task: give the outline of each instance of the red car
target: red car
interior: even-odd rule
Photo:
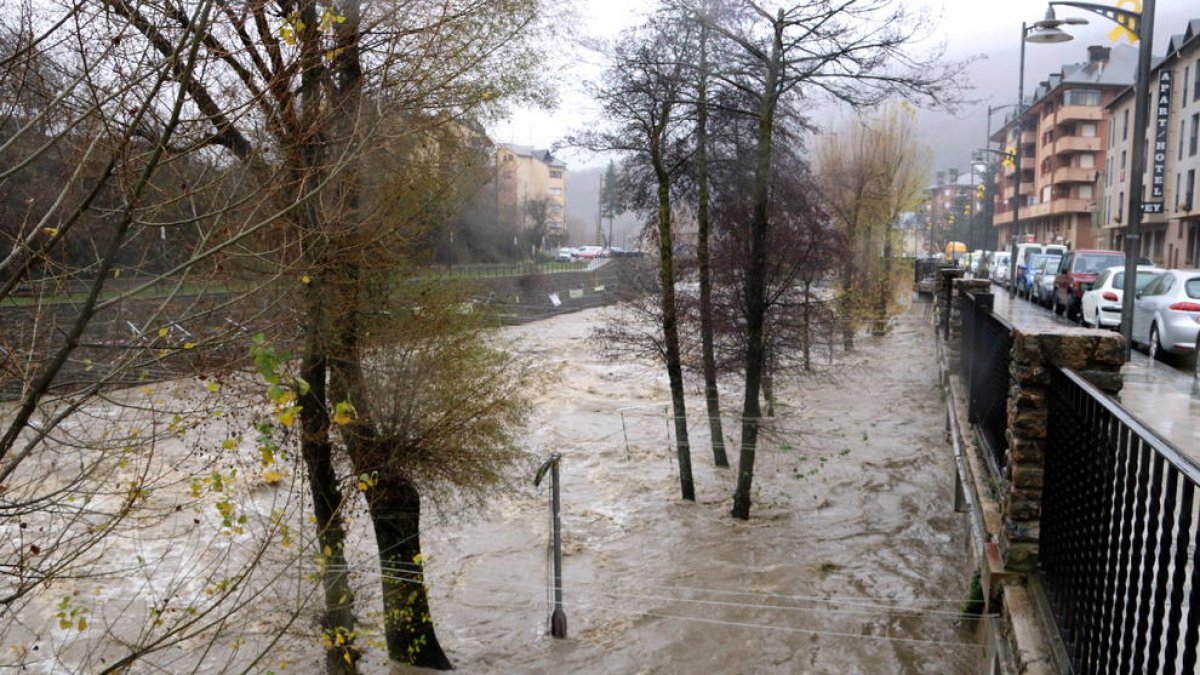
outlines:
[[[1068,319],[1077,321],[1080,317],[1082,296],[1087,286],[1095,282],[1100,272],[1108,267],[1124,265],[1125,254],[1119,251],[1091,249],[1081,249],[1068,252],[1061,261],[1056,277],[1052,305],[1053,311],[1060,315],[1065,313]]]

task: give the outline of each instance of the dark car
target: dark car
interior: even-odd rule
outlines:
[[[1061,262],[1055,280],[1051,307],[1056,314],[1065,314],[1069,320],[1079,320],[1081,313],[1081,298],[1087,286],[1095,282],[1101,271],[1107,268],[1124,264],[1125,254],[1119,251],[1092,249],[1082,249],[1068,252]]]

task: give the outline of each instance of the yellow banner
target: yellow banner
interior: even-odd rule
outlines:
[[[1131,44],[1138,43],[1138,35],[1127,25],[1128,21],[1124,18],[1119,16],[1115,18],[1118,26],[1109,32],[1108,36],[1111,41],[1115,43],[1125,39]],[[1141,13],[1142,9],[1142,0],[1117,0],[1116,7],[1119,9],[1123,9],[1134,12]]]

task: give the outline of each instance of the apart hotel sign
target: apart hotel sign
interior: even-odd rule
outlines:
[[[1170,109],[1172,89],[1172,70],[1163,68],[1158,74],[1157,110],[1153,151],[1151,189],[1151,199],[1158,200],[1157,211],[1146,210],[1148,212],[1161,213],[1164,194],[1165,177],[1168,148],[1168,136],[1170,125],[1169,113]]]

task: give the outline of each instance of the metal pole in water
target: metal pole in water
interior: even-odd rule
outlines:
[[[539,485],[547,470],[551,473],[553,557],[554,575],[554,609],[551,616],[551,636],[557,638],[565,638],[567,634],[567,623],[562,598],[562,556],[561,533],[560,504],[560,486],[559,465],[561,458],[560,454],[554,452],[539,469],[535,478],[535,486]]]

